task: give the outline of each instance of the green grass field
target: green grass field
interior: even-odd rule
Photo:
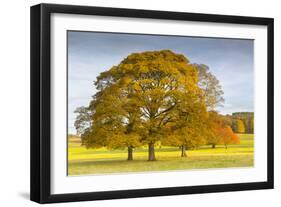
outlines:
[[[209,146],[203,146],[198,149],[187,151],[187,157],[180,157],[180,150],[176,147],[156,147],[155,150],[157,161],[147,161],[147,148],[143,147],[134,150],[134,161],[127,161],[127,150],[107,150],[106,148],[96,149],[87,149],[81,145],[79,138],[70,138],[68,145],[68,175],[96,174],[115,173],[137,172],[152,171],[174,170],[197,169],[219,168],[240,167],[248,167],[253,166],[254,160],[254,138],[253,134],[239,134],[241,143],[237,145],[229,145],[227,150],[222,145],[218,145],[214,150]]]

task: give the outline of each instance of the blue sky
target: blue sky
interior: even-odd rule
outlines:
[[[225,102],[224,106],[216,109],[223,114],[231,114],[232,112],[249,111],[254,111],[253,101],[254,89],[254,61],[253,57],[254,45],[254,40],[237,39],[185,37],[171,36],[149,35],[122,34],[116,33],[83,32],[69,31],[68,33],[68,129],[69,133],[76,133],[74,126],[75,117],[74,110],[80,106],[87,106],[92,96],[96,91],[93,83],[100,72],[110,69],[112,66],[117,64],[131,53],[135,52],[152,51],[165,49],[169,49],[177,53],[183,54],[189,59],[191,63],[205,64],[209,66],[211,71],[217,78],[223,87]]]

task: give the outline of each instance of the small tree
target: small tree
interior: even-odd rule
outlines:
[[[242,120],[237,120],[237,132],[240,133],[245,133],[245,128],[244,124]]]
[[[223,144],[227,150],[227,146],[230,144],[239,144],[240,142],[240,141],[237,135],[233,133],[233,132],[230,126],[225,126],[227,127],[221,127],[218,132],[218,136],[220,137],[220,144]]]
[[[217,112],[211,111],[213,112],[209,112],[209,129],[207,132],[208,137],[207,139],[208,143],[212,145],[212,149],[213,147],[214,149],[217,144],[224,144],[227,149],[227,144],[239,144],[240,141],[237,135],[233,133],[233,132],[230,126],[229,118],[218,114]]]

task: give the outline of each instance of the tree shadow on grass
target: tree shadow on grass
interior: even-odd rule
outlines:
[[[85,154],[114,154],[127,153],[127,150],[101,150],[97,151],[89,150],[91,151],[76,152],[72,152],[72,154],[82,154],[80,155]],[[172,152],[179,151],[179,149],[175,147],[169,147],[171,148],[164,147],[166,148],[155,148],[155,152],[157,153],[158,152]],[[142,152],[147,152],[147,149],[138,148],[134,150],[135,153]]]
[[[77,161],[69,163],[70,165],[74,165],[78,167],[78,166],[91,165],[107,166],[108,165],[131,165],[146,163],[153,163],[153,162],[145,160],[130,160],[132,161],[124,160],[100,160],[96,161],[88,160],[84,160],[82,161]],[[160,162],[165,160],[156,160],[156,162]],[[166,161],[168,161],[167,159]]]

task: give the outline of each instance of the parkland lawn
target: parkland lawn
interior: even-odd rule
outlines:
[[[176,170],[195,169],[221,168],[238,167],[248,167],[253,166],[254,160],[254,134],[238,134],[241,143],[237,145],[229,145],[227,149],[222,145],[217,145],[215,149],[212,149],[211,146],[203,146],[198,149],[187,151],[187,157],[180,157],[181,153],[178,147],[169,147],[165,146],[159,147],[155,147],[155,152],[157,161],[147,161],[148,154],[146,147],[138,148],[134,150],[133,156],[134,160],[132,161],[127,161],[127,150],[107,150],[106,148],[96,149],[87,149],[82,146],[79,138],[70,138],[68,145],[68,175],[96,174],[113,173],[138,172],[151,171]]]

